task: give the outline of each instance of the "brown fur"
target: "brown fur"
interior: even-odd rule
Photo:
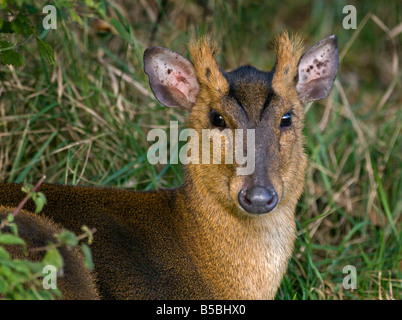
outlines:
[[[135,192],[110,188],[78,187],[55,185],[43,185],[40,189],[46,196],[48,202],[41,216],[49,217],[67,229],[78,232],[83,224],[97,229],[92,247],[96,276],[96,285],[103,298],[132,299],[273,299],[292,253],[295,234],[294,210],[298,199],[302,192],[307,161],[303,146],[303,109],[296,89],[298,64],[302,53],[301,40],[297,37],[290,37],[286,32],[276,38],[275,45],[278,56],[274,70],[268,73],[249,67],[242,67],[231,72],[221,71],[215,60],[216,47],[206,38],[190,43],[190,51],[199,88],[195,104],[183,94],[173,95],[169,92],[195,92],[189,81],[181,82],[174,88],[177,79],[169,78],[171,71],[165,63],[168,74],[158,71],[166,82],[151,80],[161,99],[167,93],[170,106],[182,105],[191,111],[188,121],[188,127],[196,129],[201,137],[201,129],[213,129],[209,116],[212,109],[224,117],[228,129],[256,129],[256,172],[248,176],[236,175],[236,164],[211,164],[199,164],[186,165],[184,185],[176,189],[147,192]],[[278,203],[275,209],[262,215],[249,214],[241,206],[238,199],[239,192],[243,187],[257,184],[272,185],[278,195]],[[15,207],[24,197],[18,184],[0,184],[0,203]],[[184,58],[169,51],[168,56],[175,60],[174,66],[185,66],[172,74],[193,74]],[[284,129],[280,128],[281,117],[291,111],[293,115],[292,126]],[[150,50],[147,59],[152,59],[152,53],[163,58],[163,47]],[[33,210],[33,203],[29,202],[26,209]],[[145,70],[152,73],[152,65]]]

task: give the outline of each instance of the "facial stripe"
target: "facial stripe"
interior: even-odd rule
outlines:
[[[249,120],[249,117],[247,111],[245,107],[242,103],[238,98],[236,95],[234,87],[231,83],[229,86],[229,96],[235,100],[239,107],[240,106],[242,108],[246,116],[247,120]]]
[[[276,98],[277,96],[275,92],[274,92],[273,89],[269,90],[267,97],[261,109],[260,116],[260,121],[262,120],[263,114],[266,108],[268,107],[272,100]]]
[[[223,73],[229,84],[229,95],[245,113],[248,120],[254,119],[254,121],[260,121],[263,111],[274,97],[274,93],[272,89],[272,83],[273,73],[261,71],[251,66],[242,66],[232,71]]]

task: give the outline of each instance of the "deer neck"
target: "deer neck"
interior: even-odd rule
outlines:
[[[176,202],[182,215],[184,227],[183,236],[202,277],[221,293],[217,298],[236,299],[273,299],[283,275],[287,268],[288,261],[292,253],[295,236],[294,207],[284,206],[279,205],[274,211],[264,215],[254,216],[243,213],[234,205],[225,205],[211,195],[211,190],[206,190],[204,185],[187,176],[184,184],[179,190]]]

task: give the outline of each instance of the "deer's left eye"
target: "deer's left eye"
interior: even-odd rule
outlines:
[[[286,113],[281,119],[280,126],[282,128],[286,128],[291,126],[292,122],[292,116],[291,112]]]
[[[209,117],[210,115],[210,119],[213,126],[220,128],[226,128],[226,123],[224,119],[220,114],[215,111],[211,111]]]

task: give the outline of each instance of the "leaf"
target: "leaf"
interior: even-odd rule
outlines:
[[[8,234],[0,234],[0,243],[8,245],[25,245],[25,241],[22,239],[14,235]]]
[[[14,45],[10,42],[5,40],[0,40],[0,62],[6,65],[12,65],[16,67],[20,67],[23,66],[25,62],[23,56],[18,52],[14,49]]]
[[[36,206],[35,213],[39,213],[43,208],[46,203],[47,203],[46,198],[44,194],[40,192],[37,192],[32,195],[32,199],[34,202]]]
[[[10,42],[6,40],[0,40],[0,52],[1,52],[7,49],[12,48],[15,46]]]
[[[4,264],[0,265],[0,274],[5,278],[9,280],[13,278],[13,273],[12,269],[8,266]]]
[[[14,260],[13,263],[14,275],[15,273],[16,278],[19,282],[28,281],[31,275],[31,272],[29,266],[26,265],[25,261],[21,260]]]
[[[87,243],[90,245],[92,244],[93,238],[93,231],[89,229],[85,224],[81,229],[87,237],[88,239]]]
[[[5,279],[0,275],[0,294],[6,294],[9,288],[9,285]]]
[[[11,233],[16,236],[18,236],[18,227],[16,223],[8,223],[8,225],[7,225],[10,229]]]
[[[65,230],[63,230],[57,237],[58,242],[65,245],[74,247],[78,244],[78,240],[76,236],[73,232]]]
[[[43,267],[43,266],[42,262],[33,262],[28,260],[24,260],[25,264],[30,269],[31,273],[35,274],[36,273],[42,273]]]
[[[53,50],[48,43],[38,37],[36,37],[36,40],[38,47],[39,52],[42,58],[52,65],[54,66],[58,66],[57,65],[54,59],[54,52]]]
[[[15,67],[21,67],[25,64],[25,60],[23,56],[18,52],[15,50],[12,49],[8,50],[0,52],[0,60],[2,64],[7,65],[11,65]]]
[[[9,261],[11,259],[10,255],[7,250],[5,250],[1,245],[0,247],[0,262],[1,260],[5,260]]]
[[[90,249],[88,245],[84,244],[81,245],[84,256],[85,262],[85,267],[89,270],[93,270],[94,266],[92,258],[92,254]]]
[[[42,262],[45,265],[51,265],[53,266],[57,269],[61,268],[63,265],[63,261],[62,257],[59,252],[57,248],[52,248],[48,250]]]
[[[12,213],[10,213],[9,215],[8,213],[7,220],[9,223],[10,223],[14,221],[14,217]]]
[[[33,190],[34,186],[28,182],[26,181],[25,180],[21,189],[23,192],[28,194]]]
[[[93,0],[85,0],[85,2],[86,6],[91,7],[95,7],[95,4]]]

